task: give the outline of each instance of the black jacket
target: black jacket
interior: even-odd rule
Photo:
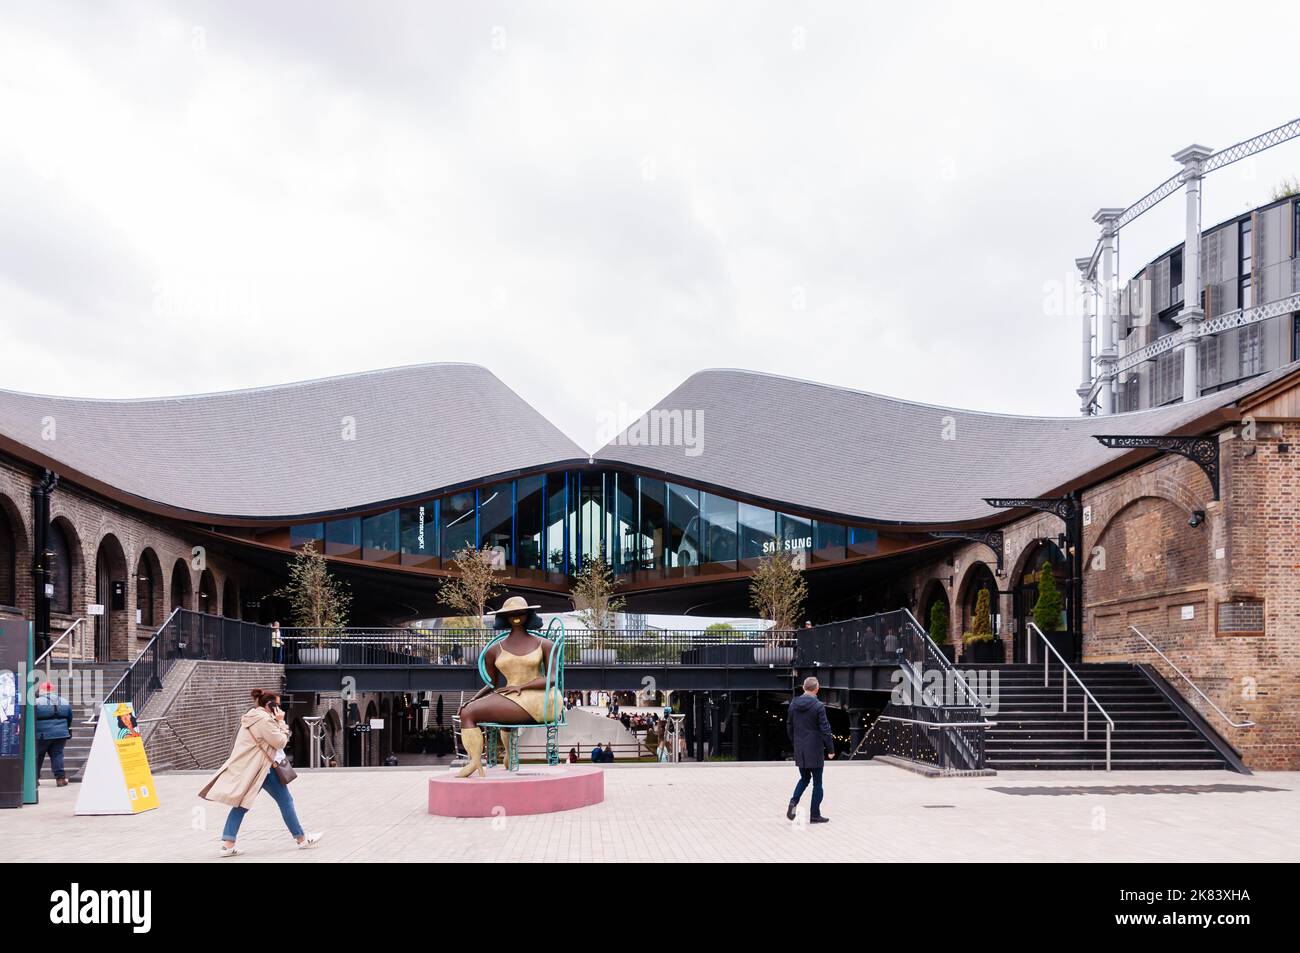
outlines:
[[[834,753],[834,742],[824,705],[814,695],[804,694],[790,702],[786,733],[794,744],[795,762],[802,769],[817,769],[823,766],[826,754]]]

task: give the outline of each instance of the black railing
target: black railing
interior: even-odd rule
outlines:
[[[988,726],[980,709],[966,706],[905,705],[891,702],[877,718],[866,735],[865,744],[875,756],[890,755],[918,763],[931,765],[944,771],[967,771],[984,769],[985,730]]]
[[[641,631],[568,629],[565,642],[565,664],[575,666],[690,665],[732,667],[789,667],[795,655],[795,632],[721,632],[705,630],[651,630]],[[288,665],[475,666],[484,646],[501,631],[486,629],[284,629],[284,662]]]
[[[274,660],[269,627],[247,622],[177,608],[127,669],[120,680],[105,696],[104,702],[131,702],[137,717],[141,715],[148,700],[161,687],[164,678],[178,659],[249,662],[270,662]]]

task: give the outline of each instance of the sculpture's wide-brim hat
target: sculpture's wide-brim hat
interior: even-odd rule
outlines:
[[[529,605],[524,597],[515,596],[507,599],[503,604],[500,609],[488,612],[487,615],[506,614],[522,611],[541,609],[540,605]]]

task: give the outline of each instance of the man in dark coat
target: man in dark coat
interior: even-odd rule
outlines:
[[[830,820],[819,813],[823,795],[822,776],[825,758],[834,758],[834,742],[824,705],[817,698],[820,686],[816,678],[810,676],[804,680],[802,695],[790,703],[787,724],[787,732],[794,746],[795,761],[800,773],[800,778],[787,809],[787,818],[794,821],[797,805],[811,780],[813,788],[810,818],[810,823],[824,823]]]

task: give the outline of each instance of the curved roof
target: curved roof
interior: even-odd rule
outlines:
[[[163,506],[210,516],[289,517],[335,511],[414,496],[487,476],[589,456],[484,367],[447,363],[419,365],[232,392],[159,399],[101,400],[42,396],[0,390],[0,436],[98,483]],[[344,439],[349,418],[353,423],[354,439]]]
[[[1047,418],[991,414],[909,402],[855,390],[745,370],[711,369],[696,373],[656,405],[655,410],[698,412],[699,453],[692,457],[684,446],[633,444],[630,429],[600,450],[595,458],[730,489],[749,496],[873,522],[935,524],[986,520],[995,513],[982,498],[1044,496],[1130,451],[1106,449],[1092,437],[1096,434],[1170,434],[1295,369],[1291,367],[1210,396],[1147,411],[1096,417]]]

